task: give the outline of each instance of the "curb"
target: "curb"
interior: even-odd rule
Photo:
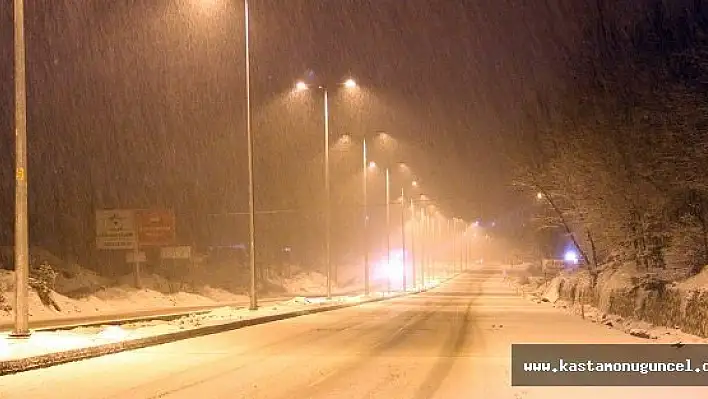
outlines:
[[[18,359],[0,361],[0,376],[13,374],[102,356],[112,354],[164,344],[177,341],[225,332],[251,326],[307,315],[346,308],[422,293],[427,291],[431,288],[408,292],[386,297],[374,298],[354,303],[347,303],[293,311],[280,314],[258,317],[244,320],[240,320],[212,326],[200,327],[188,330],[106,344],[85,348],[81,348]]]
[[[110,318],[82,323],[68,324],[58,324],[54,326],[50,326],[31,328],[33,332],[49,332],[69,330],[84,327],[91,327],[128,324],[149,321],[173,321],[189,315],[199,315],[208,313],[216,309],[227,307],[240,307],[247,306],[247,303],[239,303],[233,302],[231,303],[224,303],[216,305],[209,305],[192,308],[192,310],[184,311],[177,311],[169,313],[130,317],[124,318]],[[269,304],[280,301],[294,299],[291,297],[282,297],[284,298],[264,299],[259,302]],[[0,330],[3,334],[11,330]]]

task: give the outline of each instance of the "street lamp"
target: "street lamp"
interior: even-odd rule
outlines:
[[[363,171],[362,178],[363,207],[364,239],[364,248],[363,252],[364,262],[364,293],[367,297],[370,293],[370,280],[369,257],[369,218],[370,220],[368,209],[368,170],[377,168],[377,164],[373,161],[369,161],[368,156],[368,147],[366,137],[364,135],[362,142],[362,167]],[[344,83],[345,87],[356,87],[355,83],[350,79]],[[343,136],[343,138],[347,142],[351,140],[351,136],[347,135]],[[377,137],[389,137],[383,133],[379,133]],[[300,88],[308,86],[303,84],[298,85]]]
[[[30,335],[28,320],[29,315],[28,300],[29,268],[28,220],[27,197],[28,188],[27,177],[27,161],[26,100],[26,60],[25,53],[26,47],[24,35],[24,0],[14,0],[14,62],[15,106],[16,176],[15,189],[15,235],[14,252],[16,285],[14,314],[15,318],[14,328],[11,334],[12,337],[25,338]]]
[[[401,190],[400,204],[401,214],[401,232],[402,254],[402,291],[405,292],[407,291],[407,265],[406,248],[405,225],[405,197],[404,188],[402,185]]]
[[[454,273],[455,261],[455,246],[454,223],[454,218],[452,219],[448,219],[446,225],[446,231],[448,239],[451,243],[451,249],[450,256],[445,256],[450,260],[446,262],[446,274],[449,278],[450,272],[451,269]]]
[[[327,285],[327,291],[326,295],[327,299],[331,299],[332,293],[332,281],[331,252],[331,200],[330,177],[329,152],[330,137],[329,126],[329,106],[328,89],[324,86],[316,86],[323,91],[324,141],[324,164],[325,192],[325,226],[325,249]],[[309,89],[309,85],[304,82],[300,81],[295,84],[295,90],[301,91]],[[342,84],[347,88],[355,88],[357,83],[352,79],[348,79]]]
[[[403,292],[407,291],[407,265],[406,246],[405,223],[405,215],[406,211],[405,198],[405,185],[401,185],[401,231],[402,253],[402,261],[403,265],[402,276],[402,280]],[[410,200],[411,222],[411,252],[412,278],[414,289],[417,288],[415,261],[415,219],[415,209],[412,194]],[[414,188],[418,188],[418,183],[414,180],[411,184]],[[408,168],[405,164],[401,163],[401,167],[407,170]]]
[[[250,18],[248,0],[244,0],[245,62],[246,98],[246,121],[247,139],[248,175],[249,185],[248,189],[249,199],[249,258],[250,280],[250,299],[249,310],[256,310],[258,307],[257,303],[255,249],[255,197],[254,174],[254,156],[253,151],[254,143],[251,126],[252,122],[251,96],[250,89],[250,45],[249,28]]]
[[[391,250],[390,245],[390,170],[387,166],[385,169],[385,199],[386,221],[385,229],[386,239],[386,267],[387,272],[386,274],[390,273],[391,268],[390,255]],[[387,290],[390,294],[391,288],[391,279],[389,275],[387,278]],[[369,168],[374,168],[377,166],[375,162],[371,161],[369,164]]]
[[[423,289],[426,289],[425,273],[427,261],[428,235],[428,229],[427,216],[425,213],[425,207],[421,205],[420,211],[419,238],[420,253],[419,257],[420,259],[421,271],[420,276]]]
[[[390,255],[390,197],[390,172],[388,166],[385,170],[385,186],[386,194],[385,192],[386,204],[386,232],[387,254],[387,269],[390,273],[391,268]],[[391,281],[390,277],[387,279],[388,283],[388,291],[390,294],[391,288]]]
[[[368,202],[368,192],[367,188],[368,172],[369,167],[368,160],[366,137],[364,137],[362,147],[362,160],[363,178],[362,182],[363,198],[363,205],[364,247],[363,251],[364,253],[364,295],[369,297],[370,293],[369,248],[369,225]]]
[[[376,163],[368,161],[368,154],[366,137],[364,137],[362,144],[362,168],[363,172],[362,177],[363,213],[363,237],[364,241],[363,254],[364,263],[363,267],[364,271],[364,296],[370,296],[369,246],[369,225],[368,202],[368,170],[376,167]],[[351,141],[351,136],[346,135],[342,138],[347,142]]]
[[[418,258],[416,255],[416,236],[418,232],[418,224],[416,220],[416,214],[414,202],[412,195],[410,198],[411,230],[411,266],[412,274],[411,279],[413,283],[413,289],[415,292],[418,288],[417,274],[416,265],[416,259]],[[403,198],[402,200],[402,208],[403,206]]]
[[[459,228],[459,219],[454,219],[454,223],[455,235],[456,238],[455,243],[455,258],[456,260],[455,269],[458,274],[461,272],[462,264],[462,253],[463,243],[461,235]]]

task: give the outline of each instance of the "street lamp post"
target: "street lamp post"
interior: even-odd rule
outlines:
[[[464,220],[460,220],[459,223],[460,248],[459,251],[460,256],[459,259],[460,260],[459,267],[459,273],[462,273],[464,270],[466,259],[465,253],[466,249],[466,233],[464,229],[465,224]]]
[[[466,227],[464,232],[465,238],[464,243],[465,241],[464,258],[465,256],[464,265],[464,270],[466,273],[469,269],[469,261],[470,243],[469,232],[469,228]]]
[[[419,241],[420,251],[421,277],[421,281],[423,289],[427,288],[426,287],[426,280],[425,282],[426,273],[425,273],[427,261],[428,251],[427,252],[428,245],[428,241],[427,221],[424,206],[421,206],[420,213]]]
[[[402,186],[401,191],[401,205],[400,203],[401,211],[401,231],[402,253],[402,291],[405,292],[407,291],[407,278],[406,250],[405,227],[405,206],[404,189]]]
[[[411,196],[410,203],[411,227],[411,240],[411,268],[412,272],[411,279],[413,283],[413,290],[416,291],[419,287],[417,279],[416,260],[418,258],[416,255],[416,236],[418,233],[418,226],[413,198]]]
[[[388,166],[385,171],[385,187],[386,193],[385,197],[386,201],[386,227],[387,259],[387,269],[390,273],[391,264],[390,259],[391,254],[390,253],[391,248],[390,247],[390,172]],[[390,294],[391,288],[391,280],[389,275],[387,279],[388,283],[388,291]]]
[[[331,299],[332,294],[331,267],[331,212],[330,201],[331,197],[330,188],[329,151],[329,116],[328,93],[327,89],[323,87],[324,97],[324,147],[325,151],[324,155],[325,171],[325,208],[325,227],[326,231],[325,246],[327,286],[327,299]]]
[[[249,185],[248,189],[249,199],[249,255],[250,277],[250,303],[249,310],[256,310],[258,307],[257,300],[255,250],[255,200],[253,138],[251,126],[251,111],[250,78],[250,64],[249,11],[248,0],[244,0],[245,49],[245,68],[246,90],[246,118],[248,165],[248,171]]]
[[[14,314],[15,318],[14,328],[10,336],[21,338],[28,337],[30,333],[28,323],[29,312],[28,305],[29,259],[27,198],[28,192],[27,174],[26,101],[26,68],[24,25],[24,0],[14,0],[14,62],[15,104],[16,177],[15,188],[15,249],[14,253],[16,286]]]
[[[463,253],[464,243],[462,233],[459,228],[459,220],[456,220],[455,231],[456,229],[457,245],[457,249],[456,253],[457,261],[457,274],[461,273],[463,261]]]
[[[451,274],[454,275],[456,264],[456,240],[454,228],[454,218],[447,220],[448,237],[451,243],[450,262],[447,267],[448,273],[448,278]]]
[[[329,123],[329,98],[328,89],[322,85],[317,87],[323,91],[324,135],[324,168],[325,190],[325,257],[327,282],[326,295],[327,299],[331,299],[332,293],[332,278],[331,255],[331,199],[329,149],[330,140]],[[352,88],[356,87],[356,82],[352,79],[348,79],[342,84],[348,88]],[[296,82],[296,90],[306,90],[309,86],[303,82]]]
[[[428,220],[428,224],[429,249],[428,275],[430,280],[434,280],[437,278],[436,267],[437,254],[436,249],[436,234],[435,223],[436,221],[433,214],[429,213],[427,216]]]
[[[369,168],[367,156],[367,146],[366,139],[364,136],[363,143],[363,177],[362,186],[363,190],[364,232],[364,292],[365,296],[370,295],[370,280],[369,273],[370,275],[369,264],[369,224],[368,201],[367,185],[368,177],[368,168]]]
[[[452,222],[453,234],[453,252],[455,261],[453,265],[453,274],[459,273],[461,262],[460,242],[458,234],[459,234],[458,227],[458,221],[455,217]]]
[[[437,264],[439,255],[438,248],[438,242],[437,235],[438,231],[437,226],[437,219],[434,215],[430,215],[430,227],[431,249],[430,274],[434,281],[438,276],[438,271]]]
[[[433,218],[433,232],[432,230],[435,257],[433,260],[433,274],[434,278],[440,280],[441,276],[441,270],[440,264],[442,259],[441,248],[441,243],[443,235],[442,226],[442,221],[438,218]]]

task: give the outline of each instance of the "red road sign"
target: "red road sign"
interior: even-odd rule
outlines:
[[[140,246],[163,246],[172,245],[175,240],[175,228],[176,220],[173,210],[136,210],[136,220],[139,243]]]

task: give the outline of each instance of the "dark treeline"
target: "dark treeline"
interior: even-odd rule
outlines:
[[[648,269],[669,269],[695,273],[708,263],[708,9],[702,1],[664,2],[657,0],[638,21],[620,25],[599,2],[592,24],[588,24],[583,43],[567,60],[571,72],[561,88],[552,94],[542,93],[526,100],[526,116],[518,126],[514,151],[518,158],[518,184],[539,200],[539,227],[560,228],[576,243],[590,265],[602,264],[612,259],[637,262],[638,266]]]

